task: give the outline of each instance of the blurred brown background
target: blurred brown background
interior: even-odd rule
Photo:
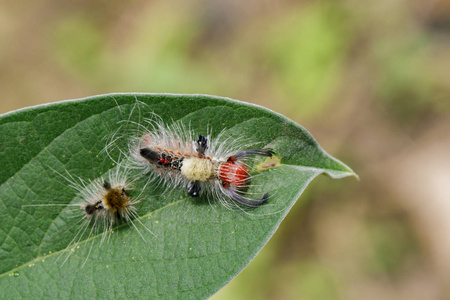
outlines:
[[[270,0],[90,1],[14,1],[0,0],[0,113],[41,103],[113,92],[146,92],[203,93],[229,97],[263,105],[285,115],[306,127],[328,152],[349,164],[362,177],[358,183],[355,179],[333,180],[322,175],[311,184],[269,243],[244,271],[212,299],[450,299],[450,2],[442,0],[316,1]]]

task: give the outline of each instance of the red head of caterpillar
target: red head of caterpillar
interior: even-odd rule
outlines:
[[[261,149],[247,149],[234,145],[231,138],[219,142],[225,131],[220,134],[215,141],[208,136],[199,135],[195,141],[193,132],[181,123],[176,123],[169,127],[161,122],[150,122],[153,129],[131,143],[130,151],[132,165],[150,174],[150,180],[163,180],[170,186],[178,185],[187,188],[189,196],[196,197],[204,193],[210,198],[215,198],[228,207],[230,200],[243,206],[252,208],[260,205],[268,199],[268,192],[257,199],[251,199],[246,195],[249,188],[251,179],[248,162],[258,156],[273,156],[273,150],[269,148]]]

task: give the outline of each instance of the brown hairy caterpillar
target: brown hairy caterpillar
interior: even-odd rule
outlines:
[[[69,212],[74,214],[71,216],[79,220],[72,225],[78,227],[75,235],[58,259],[64,254],[68,252],[62,264],[63,266],[72,254],[78,247],[81,241],[88,240],[92,237],[97,235],[101,235],[100,244],[109,238],[115,226],[123,223],[127,223],[137,231],[144,241],[144,237],[136,225],[135,221],[139,222],[147,231],[153,234],[139,219],[136,206],[140,201],[132,198],[130,194],[131,186],[133,182],[129,180],[129,169],[120,165],[114,169],[109,171],[107,175],[93,180],[86,181],[78,177],[75,177],[68,172],[64,175],[57,171],[52,170],[58,174],[67,182],[70,187],[78,192],[76,198],[80,201],[72,204],[41,204],[23,205],[26,206],[56,206],[79,207]],[[92,250],[94,239],[92,243],[85,261],[82,266],[86,263]]]

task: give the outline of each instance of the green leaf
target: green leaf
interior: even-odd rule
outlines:
[[[318,145],[307,131],[287,118],[261,107],[223,98],[201,95],[142,94],[111,94],[23,109],[0,116],[0,244],[0,298],[135,298],[139,297],[193,299],[205,298],[214,293],[239,273],[264,246],[309,182],[319,174],[325,173],[334,178],[356,176],[351,169],[329,155]],[[161,193],[165,187],[144,189],[138,219],[134,222],[145,239],[131,226],[123,225],[115,229],[109,240],[101,243],[101,234],[84,237],[66,262],[62,263],[69,253],[65,250],[79,230],[80,219],[69,218],[71,207],[61,206],[26,206],[35,204],[78,203],[77,193],[54,170],[64,171],[88,181],[98,178],[116,166],[102,151],[106,143],[105,138],[122,129],[127,119],[144,124],[142,120],[154,112],[169,124],[180,119],[200,134],[211,128],[213,136],[226,128],[225,135],[245,138],[263,147],[272,147],[276,154],[274,159],[255,166],[255,185],[271,194],[269,202],[255,209],[229,210],[218,203],[190,198],[185,191],[180,189],[170,193]],[[145,180],[136,181],[133,192],[137,193],[144,188]],[[127,138],[123,137],[116,145],[125,152]],[[112,158],[119,159],[119,151],[111,150]],[[136,109],[137,99],[145,104]],[[149,233],[139,221],[155,234]]]

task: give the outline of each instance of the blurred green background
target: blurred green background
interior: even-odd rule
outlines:
[[[350,165],[362,177],[359,182],[351,178],[337,181],[321,176],[312,183],[267,245],[246,269],[211,299],[450,299],[450,2],[442,0],[389,0],[369,1],[353,0],[331,1],[255,0],[111,1],[102,0],[48,1],[0,1],[0,113],[36,104],[114,92],[203,93],[229,97],[262,105],[285,115],[306,127],[327,151]]]

